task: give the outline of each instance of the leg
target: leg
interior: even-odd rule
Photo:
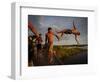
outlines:
[[[38,65],[41,65],[41,62],[40,61],[42,60],[41,57],[42,52],[40,51],[42,51],[41,44],[38,44],[37,49],[37,61]]]
[[[64,34],[72,34],[72,31],[69,29],[65,29],[56,33],[61,33],[61,37],[63,37]]]
[[[52,61],[52,55],[53,53],[49,51],[48,56],[48,64],[52,64],[53,59]]]
[[[65,29],[63,30],[56,33],[63,33],[67,31],[67,29]]]
[[[52,64],[53,58],[53,44],[51,44],[49,45],[48,54],[48,64]]]
[[[60,40],[60,38],[62,38],[64,34],[63,32],[58,34],[57,35],[58,40]]]

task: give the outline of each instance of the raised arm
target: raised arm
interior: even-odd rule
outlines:
[[[31,21],[29,21],[28,23],[28,27],[38,38],[39,36],[39,34],[35,28]]]
[[[76,29],[74,22],[73,20],[73,28]]]
[[[77,43],[77,45],[79,45],[78,36],[79,35],[75,35],[75,39]]]

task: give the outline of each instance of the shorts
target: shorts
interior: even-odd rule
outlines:
[[[66,32],[63,33],[67,34],[72,34],[72,30],[68,29],[67,28]]]

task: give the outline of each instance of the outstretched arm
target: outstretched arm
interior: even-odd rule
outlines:
[[[58,33],[63,33],[67,31],[67,29],[64,29],[60,31],[55,31]]]
[[[77,35],[75,35],[75,39],[77,43],[78,46],[79,44],[79,43]]]
[[[31,21],[29,21],[28,23],[28,27],[38,38],[39,35],[37,31]]]
[[[74,22],[73,20],[73,28],[76,29]]]

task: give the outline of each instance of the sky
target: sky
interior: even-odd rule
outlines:
[[[36,28],[38,32],[42,34],[43,41],[45,41],[45,33],[47,33],[47,31],[48,27],[52,27],[55,34],[57,33],[54,31],[60,31],[64,29],[71,29],[73,25],[73,20],[76,27],[80,32],[79,40],[80,44],[86,44],[88,43],[87,39],[88,41],[87,37],[88,39],[88,18],[86,17],[76,17],[62,16],[50,16],[36,15],[28,15],[28,21],[31,21],[33,25],[35,25]],[[75,35],[64,35],[60,40],[59,42],[55,37],[54,42],[54,44],[56,45],[60,44],[58,45],[71,45],[76,44],[76,42],[74,36]],[[29,36],[34,34],[29,30],[28,29],[28,34]]]

